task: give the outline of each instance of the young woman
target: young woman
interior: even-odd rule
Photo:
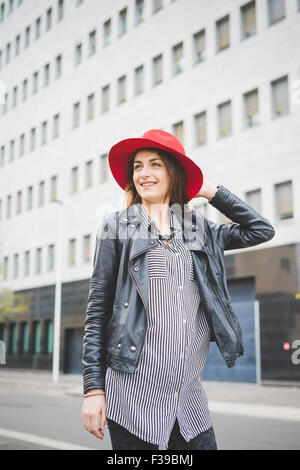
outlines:
[[[178,450],[217,449],[213,425],[205,392],[202,386],[202,378],[210,341],[216,341],[228,367],[232,367],[244,350],[239,322],[232,309],[226,283],[223,250],[256,245],[270,240],[275,232],[270,223],[222,185],[216,186],[203,177],[200,168],[188,157],[179,141],[168,132],[153,129],[147,132],[140,138],[126,139],[113,146],[109,153],[110,168],[115,179],[126,192],[127,208],[106,216],[98,232],[87,308],[83,349],[83,375],[84,387],[83,424],[85,429],[101,439],[107,421],[113,449],[157,449],[161,446]],[[187,204],[193,197],[202,197],[232,220],[234,224],[216,224],[206,219],[200,211],[192,211]]]

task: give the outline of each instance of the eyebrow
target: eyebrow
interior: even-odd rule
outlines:
[[[151,162],[155,160],[161,160],[161,158],[157,157],[153,158],[148,161]],[[136,160],[135,159],[134,164],[137,163],[143,163],[140,161]]]

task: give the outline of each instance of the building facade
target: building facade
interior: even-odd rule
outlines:
[[[123,138],[139,136],[151,128],[160,128],[172,133],[180,139],[187,153],[202,169],[205,177],[216,184],[224,185],[271,221],[276,231],[275,237],[265,245],[225,253],[228,284],[233,303],[244,332],[245,354],[240,360],[240,365],[229,370],[212,343],[204,378],[216,380],[300,382],[300,368],[297,351],[300,347],[300,159],[300,0],[294,0],[155,0],[44,0],[0,0],[0,230],[1,292],[7,289],[23,294],[28,304],[28,311],[0,323],[0,338],[6,343],[6,363],[8,367],[52,368],[54,298],[58,261],[57,257],[58,229],[62,229],[62,292],[61,371],[80,372],[83,329],[96,232],[104,211],[112,211],[125,207],[124,193],[114,180],[108,168],[107,153],[112,145]],[[232,223],[213,207],[198,199],[190,202],[190,206],[201,205],[206,217],[218,223]],[[60,214],[64,223],[59,227]]]

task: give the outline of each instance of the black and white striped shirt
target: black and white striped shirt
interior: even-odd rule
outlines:
[[[208,353],[210,341],[210,330],[202,306],[197,282],[194,276],[192,256],[182,237],[181,227],[171,213],[171,222],[176,228],[172,246],[160,240],[158,245],[147,252],[149,272],[149,312],[147,312],[147,328],[143,348],[136,371],[130,375],[107,367],[105,387],[106,393],[106,415],[142,440],[161,446],[166,447],[177,416],[181,433],[187,442],[213,425],[208,406],[207,397],[201,383],[204,366]],[[142,222],[147,229],[150,223],[157,225],[142,206]]]

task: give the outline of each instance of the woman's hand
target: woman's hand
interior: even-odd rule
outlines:
[[[97,438],[102,439],[104,438],[104,430],[106,422],[106,402],[105,395],[97,395],[93,396],[84,398],[82,413],[82,420],[84,428],[89,432],[95,435]],[[100,428],[99,425],[99,418],[101,417]]]
[[[209,200],[213,198],[218,189],[215,185],[206,179],[204,177],[203,182],[203,184],[200,191],[199,192],[195,197],[203,197]]]

